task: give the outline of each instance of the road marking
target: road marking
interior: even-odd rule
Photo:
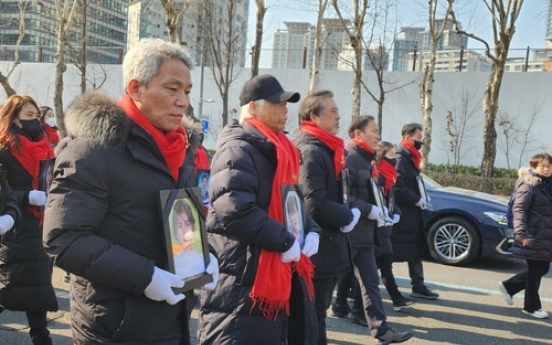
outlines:
[[[502,293],[498,290],[498,286],[496,290],[482,288],[478,288],[454,284],[450,284],[432,281],[425,280],[425,283],[428,283],[430,285],[439,286],[458,290],[462,290],[493,295],[503,296]],[[395,277],[396,280],[406,281],[404,282],[410,283],[411,279],[406,277]],[[540,297],[541,302],[547,302],[552,303],[552,298]],[[522,299],[524,298],[524,294],[520,293],[512,297]],[[498,285],[498,280],[496,284]]]

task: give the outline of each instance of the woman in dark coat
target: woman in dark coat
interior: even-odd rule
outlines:
[[[43,207],[46,200],[46,193],[39,190],[39,168],[41,160],[54,158],[54,154],[49,142],[43,131],[38,117],[39,109],[35,101],[29,96],[14,95],[9,98],[0,111],[0,167],[8,172],[8,181],[22,213],[21,221],[15,229],[3,235],[0,250],[0,306],[5,309],[26,312],[33,344],[52,344],[47,327],[46,311],[56,311],[58,306],[51,280],[52,272],[52,265],[42,246],[42,235]]]
[[[511,250],[512,254],[527,260],[528,269],[503,282],[499,282],[499,288],[508,304],[513,304],[512,296],[525,289],[523,313],[538,318],[548,318],[548,313],[543,310],[538,291],[540,287],[542,277],[548,273],[552,259],[552,156],[548,154],[537,154],[530,159],[530,168],[522,168],[519,172],[519,177],[516,183],[516,193],[512,210],[513,216],[515,241]]]

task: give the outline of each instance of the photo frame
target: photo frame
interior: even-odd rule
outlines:
[[[6,202],[7,194],[7,173],[9,173],[5,170],[0,170],[0,214],[3,214],[4,212]]]
[[[209,207],[210,202],[209,198],[210,180],[210,170],[207,170],[199,169],[196,176],[197,186],[200,190],[201,200],[204,207]]]
[[[370,185],[371,187],[375,205],[379,207],[383,212],[385,204],[383,195],[380,187],[378,181],[374,178],[370,178]],[[383,213],[379,215],[381,216],[382,221],[385,221],[385,216]]]
[[[417,176],[416,178],[420,195],[421,198],[428,203],[428,197],[423,180],[422,176]]]
[[[350,199],[350,185],[349,170],[347,169],[343,169],[341,173],[341,183],[342,199],[342,203],[348,207],[349,207]]]
[[[40,161],[39,165],[39,190],[44,191],[48,195],[50,188],[53,181],[53,174],[55,158],[45,159]]]
[[[210,260],[206,233],[205,218],[202,211],[203,205],[199,188],[186,188],[188,189],[164,190],[159,192],[160,202],[160,212],[163,224],[168,262],[170,272],[179,276],[185,281],[184,288],[172,288],[177,293],[188,291],[202,286],[213,281],[213,277],[205,272]]]
[[[299,244],[302,250],[305,241],[307,225],[306,218],[306,212],[302,195],[297,186],[293,185],[283,185],[282,189],[283,219],[288,231],[294,235]]]

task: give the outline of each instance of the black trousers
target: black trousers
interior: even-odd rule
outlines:
[[[550,266],[550,262],[546,261],[532,260],[527,260],[528,269],[514,276],[503,282],[503,284],[509,294],[512,296],[525,289],[524,306],[524,310],[531,313],[542,308],[539,292],[542,277],[548,273]]]
[[[414,290],[423,289],[425,285],[424,282],[424,277],[423,266],[421,258],[412,261],[408,261],[409,274],[411,279],[411,283]]]
[[[356,295],[355,292],[356,279],[352,269],[347,271],[344,275],[340,277],[337,285],[336,298],[336,306],[346,308],[348,307],[348,303],[347,299],[351,297]]]
[[[382,255],[376,258],[377,265],[380,270],[382,281],[392,300],[395,301],[402,296],[400,292],[396,283],[392,268],[393,268],[393,258],[392,253],[388,255]]]
[[[327,345],[326,323],[327,311],[330,306],[333,292],[338,280],[338,276],[330,276],[326,277],[315,277],[313,280],[315,295],[315,308],[317,316],[318,322],[318,330],[319,334],[318,345]]]
[[[26,312],[28,322],[30,329],[29,333],[32,340],[33,345],[52,345],[52,341],[50,337],[50,333],[47,327],[47,312]],[[0,313],[4,311],[4,308],[0,307]]]

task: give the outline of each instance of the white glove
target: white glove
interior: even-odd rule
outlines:
[[[390,218],[389,215],[389,211],[387,207],[385,206],[383,206],[383,213],[385,217],[386,218]]]
[[[294,262],[298,262],[300,259],[301,249],[300,251],[300,246],[297,240],[295,240],[294,243],[290,249],[283,253],[281,253],[281,261],[284,263]]]
[[[219,264],[217,259],[211,252],[210,255],[210,260],[209,264],[206,269],[206,273],[210,274],[212,275],[213,281],[209,283],[208,283],[203,286],[205,289],[212,290],[214,289],[218,281],[219,273]]]
[[[318,233],[313,232],[309,232],[306,237],[302,251],[302,253],[308,257],[310,257],[318,252],[319,244],[319,237]]]
[[[426,195],[427,199],[427,203],[430,203],[431,201],[431,199],[429,195]]]
[[[425,210],[427,206],[427,204],[425,200],[423,199],[421,199],[414,205],[422,209],[423,210]]]
[[[173,287],[178,288],[182,288],[185,283],[180,277],[165,270],[155,267],[151,282],[144,291],[145,296],[155,301],[164,301],[173,306],[185,298],[184,294],[175,295],[171,288]]]
[[[357,208],[352,208],[351,211],[353,215],[353,219],[351,223],[349,225],[343,226],[340,229],[342,233],[348,233],[354,229],[354,228],[357,224],[360,218],[361,214],[360,210]]]
[[[383,210],[378,207],[374,205],[373,205],[369,215],[368,216],[368,217],[370,220],[383,221],[384,217]]]
[[[46,192],[37,190],[33,190],[29,192],[29,204],[35,206],[44,206],[46,201]]]
[[[14,220],[11,215],[7,214],[0,216],[0,235],[3,235],[9,231],[14,225]]]
[[[399,214],[395,214],[393,217],[393,221],[392,219],[393,224],[397,224],[400,220],[400,218],[401,218]]]

